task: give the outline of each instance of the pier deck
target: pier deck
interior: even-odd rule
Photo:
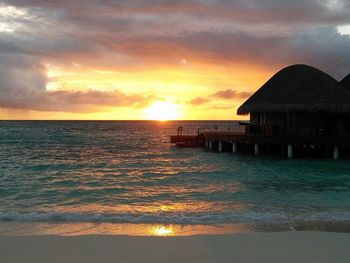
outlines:
[[[246,135],[245,133],[223,132],[204,132],[203,135],[205,140],[219,140],[224,141],[244,143],[275,144],[322,144],[329,145],[340,144],[343,146],[350,146],[350,137],[342,137],[336,136],[338,137],[321,136],[317,137],[309,136],[283,136],[251,135]]]
[[[204,136],[202,135],[175,135],[170,137],[171,143],[177,144],[176,145],[176,146],[181,147],[202,147],[204,142]]]
[[[196,135],[183,135],[171,136],[171,143],[173,143],[180,147],[202,147],[212,151],[223,152],[230,152],[235,153],[241,151],[253,151],[255,155],[267,152],[270,153],[277,153],[288,156],[290,159],[296,152],[309,153],[313,153],[319,156],[333,156],[334,159],[339,159],[339,151],[350,152],[350,137],[321,136],[317,137],[313,136],[292,136],[260,135],[248,134],[240,132],[216,131],[214,132],[206,132]]]

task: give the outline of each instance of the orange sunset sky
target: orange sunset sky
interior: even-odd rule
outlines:
[[[152,1],[52,1],[15,1],[0,1],[0,119],[84,119],[105,120],[172,119],[243,119],[235,114],[238,106],[278,70],[287,65],[298,63],[309,64],[327,72],[339,80],[350,72],[350,2],[345,0],[275,1],[242,0]]]

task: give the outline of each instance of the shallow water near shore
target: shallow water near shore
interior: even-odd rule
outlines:
[[[143,121],[121,122],[0,122],[0,230],[7,234],[26,233],[19,229],[28,226],[27,233],[46,234],[84,233],[145,235],[155,233],[169,235],[230,233],[245,231],[274,231],[315,230],[349,232],[350,210],[350,160],[304,159],[287,160],[283,158],[263,156],[257,157],[245,154],[214,153],[196,149],[179,149],[169,144],[169,135],[176,133],[177,126],[183,126],[185,133],[197,134],[197,130],[212,130],[216,124],[222,130],[234,130],[238,128],[237,122],[205,122],[191,121],[151,122]]]

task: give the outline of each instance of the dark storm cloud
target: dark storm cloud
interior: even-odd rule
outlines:
[[[4,1],[11,5],[15,5],[21,7],[41,8],[49,10],[54,10],[71,20],[80,21],[88,21],[89,17],[102,21],[107,21],[106,25],[113,26],[109,23],[124,14],[133,15],[138,14],[145,15],[150,14],[154,15],[185,14],[192,17],[199,16],[210,18],[218,17],[233,20],[248,22],[252,22],[263,21],[261,22],[283,21],[290,23],[297,22],[330,23],[336,23],[349,21],[348,13],[350,4],[346,1],[326,0],[297,0],[293,1],[285,0],[270,0],[266,1],[256,0],[239,0],[177,1],[159,1],[141,0],[136,1],[130,0],[120,1],[84,1],[84,5],[79,1],[64,1],[58,0],[36,1],[11,1]],[[98,27],[101,24],[93,24]],[[131,22],[134,17],[130,17]]]
[[[350,2],[338,0],[297,0],[293,1],[281,0],[243,0],[153,1],[149,0],[141,1],[78,1],[45,0],[9,1],[0,1],[0,90],[1,94],[0,107],[7,107],[42,110],[59,110],[60,106],[69,111],[81,110],[87,104],[92,105],[103,104],[116,106],[144,100],[143,96],[129,95],[118,93],[104,94],[67,92],[63,93],[48,92],[45,88],[47,80],[45,69],[46,63],[69,67],[72,63],[78,63],[86,67],[114,68],[118,70],[131,70],[137,68],[147,68],[158,65],[178,65],[182,57],[205,63],[224,65],[235,63],[245,63],[273,71],[289,64],[304,63],[318,67],[339,79],[350,72],[350,38],[339,34],[336,26],[350,24]],[[205,103],[205,98],[193,100],[196,105]]]
[[[350,50],[350,38],[344,35],[340,35],[335,28],[329,27],[324,27],[313,30],[302,30],[296,35],[289,35],[285,36],[273,35],[263,37],[242,32],[227,34],[223,32],[195,32],[189,33],[184,36],[152,37],[135,38],[122,41],[119,48],[123,53],[142,57],[145,61],[163,63],[177,63],[179,57],[192,57],[212,64],[222,65],[240,62],[247,64],[255,65],[275,71],[282,67],[292,64],[296,64],[300,63],[313,65],[327,72],[339,80],[350,71],[350,53],[346,50]]]

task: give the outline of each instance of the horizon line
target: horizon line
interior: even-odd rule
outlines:
[[[123,122],[137,122],[141,121],[152,122],[167,122],[186,121],[246,121],[243,119],[224,119],[220,120],[210,119],[194,119],[186,120],[182,119],[176,120],[145,120],[141,119],[137,120],[127,120],[107,119],[102,119],[104,120],[94,119],[89,120],[81,119],[0,119],[0,122],[13,121],[23,121],[21,122],[30,121],[41,121],[45,122],[54,121],[67,121],[65,122],[72,121],[88,122],[89,121],[102,122],[106,121],[107,122],[114,122],[112,121],[118,122],[116,121]]]

